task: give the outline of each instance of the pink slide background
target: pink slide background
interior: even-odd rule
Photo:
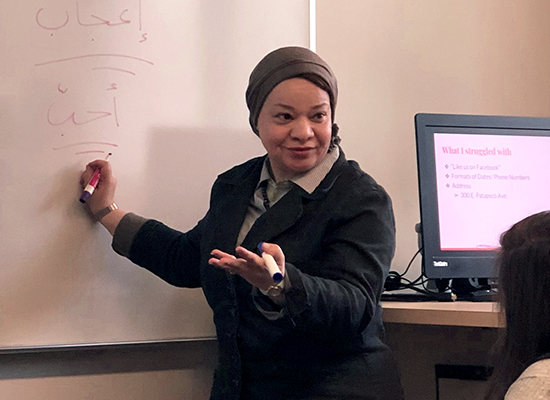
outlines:
[[[550,208],[550,137],[522,136],[451,134],[435,133],[434,138],[437,190],[439,213],[440,244],[442,250],[476,250],[493,249],[498,247],[499,236],[514,223],[529,215]]]

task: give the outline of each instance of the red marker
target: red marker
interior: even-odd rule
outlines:
[[[85,203],[93,193],[99,181],[100,175],[100,169],[96,169],[93,174],[87,185],[83,191],[81,195],[79,200],[81,203]],[[106,161],[113,154],[109,152],[105,159]]]

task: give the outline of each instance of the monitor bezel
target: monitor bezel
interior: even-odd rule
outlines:
[[[434,133],[485,134],[540,136],[550,136],[550,118],[451,114],[417,113],[415,117],[415,132],[420,213],[420,229],[422,252],[422,274],[430,279],[476,278],[493,278],[497,275],[493,267],[498,250],[462,251],[440,250],[439,219],[435,162]],[[438,262],[438,267],[433,263]]]

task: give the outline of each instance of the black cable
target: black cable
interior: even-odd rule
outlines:
[[[429,299],[440,301],[452,301],[456,300],[456,295],[447,291],[432,291],[427,288],[426,284],[429,280],[422,275],[421,275],[412,281],[405,277],[415,259],[422,251],[422,246],[414,254],[408,264],[404,272],[400,274],[395,271],[390,271],[386,279],[384,287],[385,291],[394,291],[406,289],[412,290],[425,296]],[[386,296],[392,296],[391,294]],[[398,295],[393,295],[397,297]]]
[[[405,270],[401,275],[401,277],[402,277],[407,274],[407,273],[416,257],[420,254],[423,248],[422,247],[417,250],[417,251],[413,256],[407,266]]]
[[[407,266],[404,272],[400,274],[395,271],[390,271],[384,285],[384,289],[387,291],[392,291],[404,289],[409,288],[415,290],[414,286],[417,281],[422,277],[422,275],[418,278],[417,278],[412,282],[405,277],[409,270],[412,264],[416,258],[421,252],[423,248],[419,248],[412,257]],[[403,281],[407,281],[407,284],[403,285]]]

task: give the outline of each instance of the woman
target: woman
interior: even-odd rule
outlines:
[[[175,286],[201,287],[213,311],[219,345],[219,359],[211,395],[211,399],[401,399],[402,393],[399,378],[389,350],[382,341],[383,329],[379,299],[394,251],[395,232],[391,201],[386,192],[353,161],[347,161],[339,146],[338,127],[333,123],[337,96],[337,82],[329,66],[313,52],[299,47],[286,47],[271,52],[253,69],[246,94],[250,125],[264,145],[268,155],[250,160],[221,174],[213,185],[209,209],[205,217],[190,231],[183,233],[171,229],[157,221],[144,219],[114,207],[115,181],[109,163],[99,160],[89,164],[81,180],[86,183],[95,169],[101,168],[101,181],[88,203],[92,213],[99,213],[100,222],[113,234],[113,249]],[[284,277],[280,283],[275,283],[255,247],[262,242],[261,251],[272,255]]]
[[[500,253],[498,258],[499,276],[499,293],[501,307],[504,311],[506,326],[497,349],[498,356],[486,399],[491,400],[550,399],[550,211],[532,215],[517,223],[502,235]]]

